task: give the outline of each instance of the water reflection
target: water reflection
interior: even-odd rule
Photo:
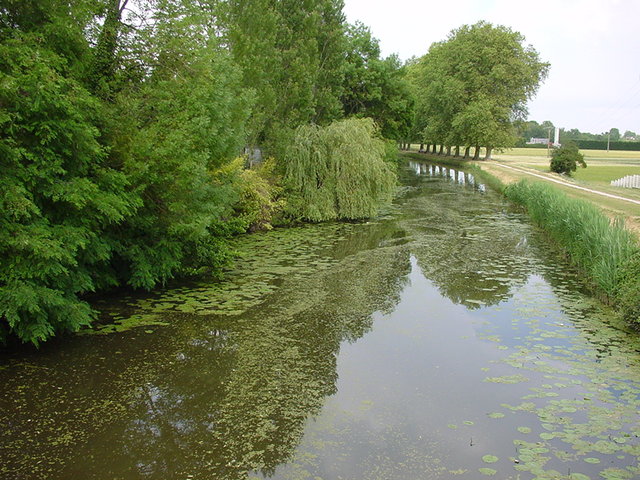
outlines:
[[[424,176],[447,179],[459,185],[468,185],[473,187],[482,192],[486,192],[486,187],[483,183],[477,182],[474,175],[470,173],[452,167],[435,164],[412,161],[409,161],[409,167],[419,176]]]
[[[424,178],[448,179],[448,182],[439,182],[437,187],[429,189],[441,195],[424,195],[409,199],[402,208],[411,213],[408,219],[399,222],[415,239],[412,250],[424,275],[436,284],[442,294],[456,304],[462,304],[471,309],[497,304],[508,299],[515,287],[523,284],[532,270],[534,259],[528,252],[528,226],[517,221],[521,215],[511,213],[508,204],[495,193],[491,193],[491,200],[478,201],[477,190],[485,191],[484,185],[478,183],[472,174],[447,167],[411,162],[409,167]],[[460,189],[461,185],[473,188]]]
[[[626,472],[638,449],[632,428],[639,361],[623,332],[605,334],[585,319],[601,311],[582,297],[569,270],[542,254],[536,232],[496,194],[480,190],[472,175],[442,166],[411,164],[405,173],[407,189],[384,217],[368,223],[317,225],[250,236],[237,246],[244,256],[223,283],[187,285],[145,298],[111,303],[112,314],[124,324],[150,310],[157,322],[107,336],[77,338],[46,346],[36,355],[3,359],[9,367],[0,371],[1,478],[159,479],[190,478],[237,480],[248,478],[460,478],[477,479],[486,454],[499,456],[500,478],[545,478],[545,465],[589,473],[582,458],[588,454]],[[528,469],[515,473],[510,455]],[[616,453],[605,458],[595,448]],[[533,432],[523,440],[519,433]]]
[[[278,295],[265,295],[262,302],[238,316],[194,315],[166,313],[161,318],[168,325],[157,331],[137,329],[116,336],[79,339],[68,351],[47,347],[51,357],[35,357],[36,369],[20,362],[0,375],[9,375],[3,411],[29,411],[24,417],[0,415],[0,426],[6,434],[1,445],[8,451],[3,468],[21,478],[186,478],[191,475],[220,479],[244,479],[249,471],[260,471],[267,475],[291,456],[303,433],[306,420],[319,412],[325,399],[336,392],[336,359],[342,343],[356,341],[371,329],[373,311],[393,311],[405,286],[410,268],[408,251],[396,243],[404,234],[391,222],[383,221],[355,226],[358,234],[337,236],[332,247],[328,241],[313,247],[288,250],[288,258],[266,254],[258,267],[255,258],[247,258],[248,275],[261,275],[263,270],[300,258],[300,270],[287,269],[284,278],[279,277]],[[304,267],[312,249],[315,263],[324,267],[308,270]],[[52,384],[64,394],[60,401],[52,400]],[[52,456],[39,470],[32,470],[32,463],[43,459]],[[37,409],[32,407],[31,398],[39,398]],[[56,449],[61,443],[74,448]],[[93,384],[89,390],[84,385],[89,379]],[[258,246],[264,243],[255,237]]]

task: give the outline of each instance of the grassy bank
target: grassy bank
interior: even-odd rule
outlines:
[[[477,164],[461,160],[420,154],[404,153],[403,157],[418,160],[427,160],[469,168],[486,183],[505,194],[510,200],[524,207],[534,222],[541,228],[563,249],[574,264],[580,268],[594,292],[606,302],[618,308],[625,320],[636,329],[640,329],[640,246],[635,235],[625,228],[620,220],[611,220],[600,208],[589,201],[568,196],[559,187],[541,182],[522,180],[506,185],[490,173],[480,168]]]
[[[507,186],[504,190],[505,195],[514,202],[523,206],[534,222],[550,235],[564,250],[570,258],[583,272],[596,291],[609,303],[619,308],[624,318],[636,328],[640,328],[640,247],[632,233],[625,229],[620,221],[612,221],[597,208],[589,202],[569,197],[551,185],[524,180]]]

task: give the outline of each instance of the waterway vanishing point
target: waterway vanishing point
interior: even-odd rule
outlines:
[[[432,164],[410,163],[403,171],[403,186],[394,204],[375,220],[364,223],[330,223],[275,230],[238,238],[236,247],[241,256],[222,281],[197,281],[176,285],[153,294],[101,298],[97,303],[103,318],[91,332],[52,342],[34,353],[5,353],[0,359],[0,477],[8,479],[367,479],[640,479],[640,341],[617,324],[613,313],[584,292],[578,276],[521,212],[468,173]]]

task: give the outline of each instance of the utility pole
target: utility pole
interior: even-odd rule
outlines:
[[[546,127],[546,128],[548,132],[547,150],[547,157],[550,157],[550,131],[555,127]]]

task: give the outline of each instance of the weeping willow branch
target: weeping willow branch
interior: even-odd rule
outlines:
[[[326,127],[311,125],[299,128],[285,158],[285,185],[289,193],[289,214],[296,218],[313,221],[322,221],[340,219],[361,219],[375,216],[380,207],[391,200],[396,182],[396,174],[384,160],[385,144],[377,135],[377,130],[373,120],[366,118],[337,121]]]

